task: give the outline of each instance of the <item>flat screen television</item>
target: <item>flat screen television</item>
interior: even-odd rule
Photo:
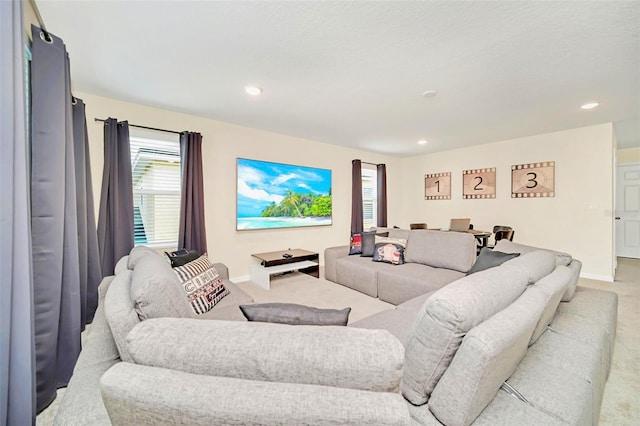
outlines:
[[[331,192],[332,178],[332,170],[239,158],[237,158],[237,211],[236,230],[268,229],[332,225],[332,196]]]

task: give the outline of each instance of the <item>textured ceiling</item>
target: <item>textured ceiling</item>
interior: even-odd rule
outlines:
[[[323,142],[402,156],[432,152],[613,121],[620,147],[640,146],[640,2],[636,1],[411,1],[345,2],[323,1],[80,1],[36,0],[48,30],[64,39],[71,56],[73,88],[82,91]],[[242,89],[249,83],[264,88],[262,96],[251,99]],[[600,107],[588,112],[578,107],[590,100],[600,101]],[[428,89],[438,90],[437,96],[425,99],[421,94]],[[428,139],[428,145],[418,146],[418,139]]]

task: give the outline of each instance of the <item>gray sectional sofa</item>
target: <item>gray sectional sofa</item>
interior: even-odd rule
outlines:
[[[496,246],[496,250],[520,251],[524,254],[497,267],[465,276],[475,259],[475,242],[451,233],[439,233],[441,252],[427,234],[408,234],[407,253],[414,260],[404,265],[384,265],[342,254],[341,249],[328,249],[325,260],[326,278],[349,283],[375,297],[398,301],[396,307],[347,326],[295,326],[237,321],[234,304],[247,302],[247,296],[234,286],[237,299],[221,309],[221,318],[204,321],[145,291],[169,283],[169,264],[153,253],[132,253],[113,278],[103,281],[100,306],[59,411],[55,424],[213,424],[486,425],[584,425],[597,423],[603,390],[609,372],[617,319],[617,296],[613,293],[576,287],[581,262],[569,256],[524,246]],[[466,261],[454,247],[460,242],[461,252],[472,251]],[[361,272],[371,281],[359,285],[356,276]]]

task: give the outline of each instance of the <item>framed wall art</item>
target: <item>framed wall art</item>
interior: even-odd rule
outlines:
[[[512,198],[530,198],[555,197],[555,161],[549,161],[543,162],[515,165],[512,166]]]
[[[463,199],[477,199],[496,198],[496,168],[485,168],[481,169],[463,170]]]
[[[425,200],[451,200],[451,172],[444,172],[446,173],[425,174]]]

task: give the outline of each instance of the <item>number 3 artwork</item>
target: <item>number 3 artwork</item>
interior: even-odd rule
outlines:
[[[555,197],[555,161],[548,162],[544,162],[515,165],[512,166],[512,198],[543,197]]]

